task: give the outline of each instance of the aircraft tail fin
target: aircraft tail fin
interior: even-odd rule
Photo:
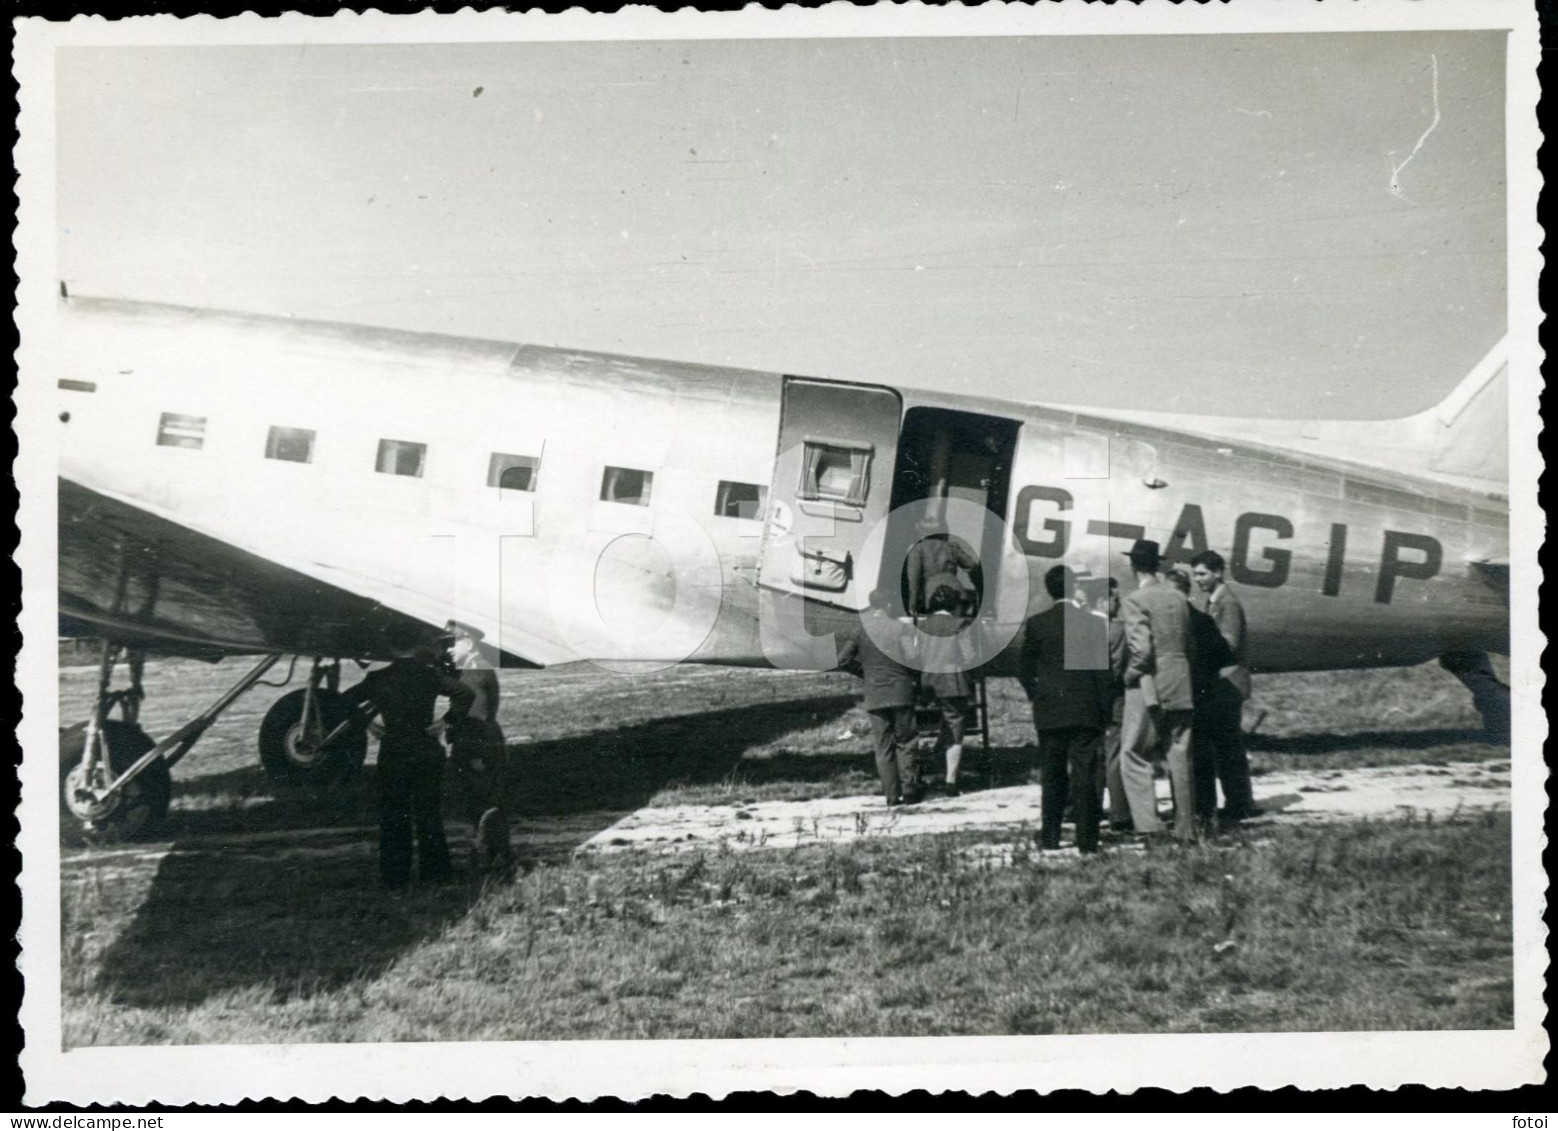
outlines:
[[[1412,416],[1383,420],[1310,420],[1216,417],[1194,415],[1109,411],[1106,415],[1147,424],[1177,428],[1215,438],[1252,441],[1286,449],[1399,471],[1502,495],[1508,492],[1508,339],[1500,339],[1442,402]]]
[[[1507,339],[1501,339],[1441,403],[1409,420],[1415,425],[1414,430],[1428,434],[1427,469],[1430,473],[1481,480],[1508,481],[1508,362]]]

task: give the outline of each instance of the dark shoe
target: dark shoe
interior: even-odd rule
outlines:
[[[950,797],[958,797],[962,793],[960,786],[956,783],[944,783],[942,789],[945,796]]]
[[[925,794],[920,790],[905,792],[900,803],[906,805],[914,805],[920,803],[923,799]]]

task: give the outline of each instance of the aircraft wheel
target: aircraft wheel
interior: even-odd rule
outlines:
[[[260,728],[259,745],[262,766],[269,779],[277,785],[313,789],[323,789],[342,783],[354,776],[366,757],[367,737],[365,729],[353,728],[336,737],[326,748],[317,748],[308,743],[301,724],[306,690],[299,689],[277,700],[267,713]],[[349,716],[351,710],[338,695],[321,688],[315,692],[320,718],[318,735],[327,734]]]
[[[95,843],[112,843],[149,837],[159,828],[166,817],[171,799],[171,771],[164,761],[153,762],[118,793],[106,801],[99,802],[87,793],[84,762],[86,726],[78,725],[60,731],[61,829],[63,837]],[[103,737],[109,751],[108,764],[115,776],[127,769],[156,743],[137,725],[118,720],[104,720]]]

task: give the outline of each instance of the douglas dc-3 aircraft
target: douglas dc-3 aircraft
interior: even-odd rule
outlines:
[[[1152,418],[462,338],[63,296],[47,352],[58,394],[60,632],[104,640],[97,705],[86,722],[62,732],[62,818],[87,835],[128,836],[149,830],[168,807],[171,768],[220,712],[285,656],[308,660],[306,685],[277,701],[260,728],[260,760],[274,778],[309,786],[334,782],[361,763],[365,742],[336,695],[343,662],[387,658],[386,638],[455,618],[482,628],[494,662],[531,668],[587,659],[626,671],[676,662],[823,669],[837,666],[834,635],[853,627],[877,587],[902,598],[903,559],[929,513],[980,553],[983,591],[974,632],[989,674],[1010,672],[1011,641],[1026,614],[1049,603],[1038,578],[1062,561],[1098,583],[1113,570],[1130,589],[1123,552],[1137,538],[1157,539],[1171,562],[1217,548],[1248,611],[1252,667],[1267,672],[1418,664],[1437,656],[1471,688],[1489,724],[1507,715],[1507,689],[1493,682],[1486,653],[1508,651],[1507,373],[1502,343],[1437,408],[1394,422],[1319,422]],[[145,654],[259,658],[226,696],[159,743],[136,724]],[[111,686],[122,659],[132,685]]]

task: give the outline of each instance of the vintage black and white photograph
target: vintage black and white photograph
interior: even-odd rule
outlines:
[[[375,1068],[327,1077],[322,1096],[454,1096],[492,1066],[483,1094],[612,1095],[699,1090],[693,1066],[751,1064],[859,1064],[816,1090],[872,1086],[881,1067],[935,1059],[939,1073],[878,1087],[1025,1087],[1376,1082],[1507,1086],[1541,1078],[1541,719],[1536,614],[1536,393],[1534,17],[1515,6],[1369,4],[1288,25],[1233,21],[1274,9],[1070,13],[855,14],[839,30],[824,9],[672,23],[652,12],[570,23],[414,19],[22,24],[21,482],[28,1044],[37,1099],[158,1100],[306,1095],[297,1045]],[[646,1061],[621,1079],[581,1041],[642,1042]],[[239,1079],[178,1074],[236,1045],[253,1061]],[[1174,1037],[1221,1034],[1230,1059],[1196,1065]],[[1267,1034],[1307,1035],[1304,1058],[1261,1058]],[[833,1047],[789,1038],[934,1038]],[[1078,1047],[1094,1066],[1051,1069]]]

